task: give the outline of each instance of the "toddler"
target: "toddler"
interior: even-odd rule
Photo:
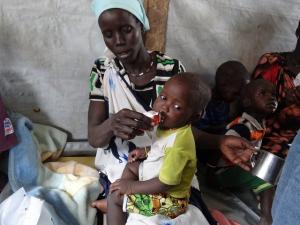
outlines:
[[[185,212],[187,207],[191,183],[196,170],[196,152],[195,143],[191,127],[191,123],[199,118],[210,97],[210,91],[207,85],[200,81],[199,75],[188,73],[182,73],[175,76],[168,80],[158,97],[153,104],[153,110],[160,113],[161,119],[154,136],[152,144],[150,148],[146,148],[146,153],[150,149],[146,159],[141,162],[135,159],[135,162],[127,164],[120,179],[113,183],[110,188],[110,194],[108,200],[108,225],[114,225],[125,224],[127,215],[121,211],[122,209],[128,213],[137,213],[147,216],[151,216],[159,214],[174,218]],[[134,159],[143,158],[144,154],[138,156],[134,154]]]
[[[260,149],[266,129],[265,124],[265,118],[276,110],[277,106],[276,93],[275,86],[271,83],[262,79],[255,80],[246,85],[242,93],[241,100],[244,112],[243,112],[242,116],[238,117],[228,125],[226,135],[232,135],[242,137],[248,140],[258,149]],[[210,165],[214,169],[217,180],[220,186],[232,188],[239,187],[244,187],[252,189],[254,193],[260,196],[261,210],[262,215],[261,216],[260,225],[268,225],[272,223],[271,212],[272,201],[274,193],[274,189],[272,185],[254,176],[250,173],[241,169],[240,167],[228,167],[227,159],[221,158],[216,166]]]

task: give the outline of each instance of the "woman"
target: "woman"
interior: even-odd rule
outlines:
[[[93,0],[92,7],[95,13],[107,48],[106,57],[96,61],[91,73],[90,80],[91,87],[88,120],[88,138],[91,145],[98,148],[95,165],[102,172],[100,180],[107,192],[110,183],[121,177],[122,172],[127,162],[128,152],[140,146],[150,145],[151,141],[149,132],[152,128],[150,119],[141,113],[151,110],[154,100],[167,80],[174,75],[185,70],[180,61],[169,57],[162,53],[146,51],[143,41],[143,33],[149,29],[149,23],[142,4],[139,0]],[[238,164],[247,169],[248,167],[247,161],[252,153],[251,146],[243,140],[235,137],[222,137],[210,135],[195,130],[195,139],[206,140],[206,142],[200,144],[208,147],[215,148],[220,146],[222,151],[233,163]],[[101,205],[101,209],[105,209],[105,206]],[[93,205],[99,207],[95,202]]]
[[[267,131],[261,147],[276,154],[281,157],[285,158],[288,152],[288,150],[300,126],[300,37],[300,20],[296,32],[297,42],[295,50],[291,52],[271,53],[264,54],[260,59],[256,67],[252,76],[252,79],[265,79],[275,84],[278,101],[278,107],[275,113],[270,116],[267,120],[266,127],[267,125]]]

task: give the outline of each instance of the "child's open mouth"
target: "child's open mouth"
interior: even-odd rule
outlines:
[[[160,111],[159,114],[159,124],[162,124],[164,121],[166,117],[166,113],[162,111]]]

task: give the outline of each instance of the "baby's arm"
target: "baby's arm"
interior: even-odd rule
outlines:
[[[132,193],[142,193],[147,194],[164,193],[166,192],[173,186],[169,185],[168,185],[160,181],[158,177],[145,181],[139,181],[134,184],[132,191]]]
[[[118,190],[121,194],[131,194],[140,193],[147,194],[164,193],[168,191],[172,186],[168,185],[165,184],[160,181],[159,178],[152,178],[152,179],[145,181],[137,181],[126,179],[120,179],[114,182],[110,187],[110,191],[111,193]]]

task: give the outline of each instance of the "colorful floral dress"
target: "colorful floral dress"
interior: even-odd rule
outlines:
[[[288,67],[287,56],[288,53],[267,53],[261,57],[252,75],[252,79],[264,79],[273,83],[276,87],[277,98],[279,103],[278,107],[275,113],[274,113],[267,118],[266,123],[267,130],[263,141],[262,148],[279,156],[285,158],[291,143],[296,135],[297,131],[300,127],[300,106],[295,103],[291,103],[287,102],[286,98],[288,90],[295,88],[295,80],[297,76],[300,76],[300,66],[297,74]]]

